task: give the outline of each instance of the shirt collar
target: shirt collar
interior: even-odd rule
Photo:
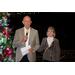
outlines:
[[[54,39],[54,37],[48,37],[48,39]]]
[[[28,30],[24,27],[24,30],[26,31]],[[30,27],[29,30],[28,31],[30,31]]]

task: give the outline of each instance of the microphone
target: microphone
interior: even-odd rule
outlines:
[[[28,36],[28,33],[26,33],[26,36]]]
[[[26,34],[27,37],[29,32],[29,31],[27,29]],[[25,43],[27,41],[26,39]]]

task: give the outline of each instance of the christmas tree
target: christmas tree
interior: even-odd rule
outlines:
[[[0,62],[14,62],[15,60],[15,55],[16,53],[14,47],[12,45],[13,40],[12,42],[13,39],[13,36],[9,35],[12,33],[12,29],[10,28],[8,23],[11,21],[9,20],[10,14],[7,12],[0,12]]]

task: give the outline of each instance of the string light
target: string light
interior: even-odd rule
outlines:
[[[29,13],[25,12],[17,12],[17,15],[26,14],[39,14],[39,12],[27,12]]]

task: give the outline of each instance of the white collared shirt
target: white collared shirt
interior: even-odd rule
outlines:
[[[47,42],[49,46],[52,42],[54,38],[55,37],[47,37]]]
[[[28,38],[26,42],[25,41],[26,44],[26,48],[28,46],[29,38],[30,32],[30,27],[28,31],[29,31],[28,36]],[[27,30],[24,26],[24,32],[26,36],[26,32]]]

